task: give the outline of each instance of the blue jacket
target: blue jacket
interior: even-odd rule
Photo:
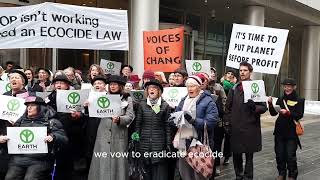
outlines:
[[[199,139],[202,143],[203,137],[204,127],[204,123],[206,122],[209,135],[209,139],[212,139],[213,131],[214,128],[218,120],[218,110],[214,101],[211,95],[208,91],[204,91],[199,98],[196,103],[196,117],[195,121],[194,126],[197,131],[199,138]],[[176,112],[181,111],[183,107],[185,100],[187,96],[185,97],[184,97],[176,108]]]

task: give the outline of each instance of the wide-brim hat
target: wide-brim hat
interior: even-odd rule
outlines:
[[[91,82],[92,86],[93,85],[95,81],[100,80],[104,82],[106,84],[107,84],[107,80],[106,76],[100,75],[96,75],[98,76],[95,76]]]
[[[128,67],[130,68],[131,72],[133,72],[133,67],[129,65],[122,65],[121,68],[120,72],[122,72],[123,68]]]
[[[117,75],[111,75],[108,77],[107,84],[109,84],[113,82],[117,83],[124,86],[126,83],[126,79],[124,77]]]
[[[27,85],[28,83],[28,79],[24,72],[21,71],[16,69],[14,69],[10,71],[9,74],[9,75],[13,73],[17,73],[22,76],[22,77],[24,80],[24,85]]]
[[[68,76],[61,74],[63,75],[58,75],[52,80],[52,84],[53,84],[58,81],[62,81],[67,83],[67,84],[71,85],[71,81],[66,77]]]
[[[159,80],[155,79],[151,79],[151,80],[145,83],[144,88],[146,88],[150,85],[154,85],[159,87],[162,93],[163,91],[163,87],[160,82]]]
[[[295,79],[291,78],[287,78],[283,80],[281,84],[284,85],[296,85],[297,84]]]
[[[32,103],[42,105],[46,105],[45,101],[40,97],[36,96],[30,96],[26,98],[25,99],[25,103],[23,104],[27,105]]]

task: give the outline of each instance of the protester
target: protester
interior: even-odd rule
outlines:
[[[138,75],[134,74],[131,74],[129,81],[130,82],[134,83],[133,84],[133,89],[138,90],[140,89],[140,85],[139,84],[141,80]]]
[[[76,76],[75,69],[71,67],[66,68],[63,72],[64,72],[64,73],[67,77],[71,83],[71,86],[76,90],[82,89],[81,88],[81,84],[80,80],[77,80]]]
[[[22,72],[18,70],[11,70],[9,74],[9,78],[11,89],[10,91],[4,93],[4,95],[17,97],[17,95],[26,93],[28,91],[23,87],[25,87],[28,81],[26,75]],[[3,144],[0,144],[0,179],[4,179],[6,173],[8,168],[9,156],[7,150],[7,146]],[[7,132],[6,128],[12,126],[12,122],[11,122],[4,120],[0,120],[0,141],[3,141],[7,139],[2,136],[6,136]]]
[[[169,76],[168,81],[169,79],[169,87],[174,87],[175,85],[175,77],[174,73],[171,73]]]
[[[46,127],[48,130],[48,135],[44,139],[45,142],[48,143],[48,153],[40,154],[25,154],[11,155],[10,159],[9,168],[5,178],[5,180],[20,180],[29,179],[46,180],[50,178],[50,173],[52,168],[54,164],[54,151],[66,144],[68,140],[62,126],[61,122],[54,118],[55,112],[52,108],[47,107],[45,103],[42,98],[38,97],[34,97],[30,96],[26,100],[25,104],[27,108],[23,116],[16,121],[14,125],[16,127]]]
[[[185,82],[188,78],[188,74],[187,74],[186,70],[182,69],[183,68],[179,68],[177,69],[176,69],[174,73],[175,81],[175,87],[185,87]]]
[[[142,155],[145,153],[159,153],[162,151],[171,151],[170,128],[168,123],[168,119],[170,114],[170,107],[161,97],[162,91],[163,93],[163,88],[159,81],[153,78],[144,85],[146,96],[147,94],[147,99],[141,102],[138,108],[137,116],[136,121],[136,131],[140,136],[140,144],[138,150]],[[144,177],[145,180],[168,180],[168,165],[166,159],[164,158],[143,157],[145,169],[146,173]]]
[[[168,87],[168,83],[165,76],[163,72],[158,72],[160,71],[156,72],[155,73],[155,79],[159,80],[162,86],[164,87]]]
[[[5,73],[5,71],[1,65],[0,68],[0,80],[4,80],[6,79],[2,79],[2,77]]]
[[[43,91],[43,92],[48,91],[46,90],[50,87],[51,83],[50,79],[51,73],[48,69],[43,68],[39,68],[38,71],[38,80],[37,84],[42,87]]]
[[[24,72],[27,77],[28,81],[27,88],[28,86],[28,91],[35,92],[43,92],[43,88],[38,84],[36,82],[34,78],[34,73],[32,69],[26,69],[25,72]]]
[[[236,73],[234,69],[232,68],[227,68],[226,72],[224,76],[221,80],[221,81],[223,85],[224,91],[225,89],[226,94],[228,94],[229,90],[234,86],[237,81],[237,78],[235,76]]]
[[[210,73],[209,78],[211,80],[217,81],[216,68],[215,67],[211,67],[210,69]]]
[[[98,128],[101,120],[101,118],[89,117],[88,105],[89,105],[88,101],[86,101],[84,106],[85,106],[86,127],[86,162],[87,172],[89,172],[91,162],[93,154],[94,147],[96,139],[97,133]],[[99,75],[95,76],[91,83],[95,92],[106,92],[106,87],[107,81],[105,76],[104,76]]]
[[[131,74],[133,71],[133,70],[132,66],[128,65],[122,65],[121,68],[120,72],[123,77],[125,77],[125,79],[128,79],[126,80],[130,79]]]
[[[251,99],[246,103],[244,103],[244,97],[242,81],[250,81],[250,77],[253,71],[252,65],[245,61],[240,63],[240,83],[238,83],[230,90],[227,98],[226,109],[226,115],[227,120],[231,126],[231,149],[233,153],[233,161],[236,179],[253,179],[253,156],[254,152],[258,152],[262,150],[261,137],[260,115],[267,111],[267,107],[265,103],[256,103]],[[243,159],[242,154],[245,154],[246,163],[245,164],[245,169],[243,172]]]
[[[124,89],[126,93],[127,92],[128,93],[132,90],[134,90],[134,82],[128,81],[125,85]]]
[[[288,180],[293,180],[297,179],[298,174],[297,161],[296,153],[298,144],[301,149],[301,145],[298,136],[296,132],[296,126],[295,121],[299,121],[303,117],[304,113],[304,99],[298,96],[296,90],[296,81],[290,78],[286,78],[282,83],[284,91],[284,95],[277,99],[276,105],[280,106],[281,109],[278,112],[275,108],[272,103],[272,97],[268,97],[269,111],[272,116],[279,115],[276,121],[275,126],[274,132],[275,138],[275,148],[277,167],[279,175],[276,180],[285,180],[288,172]]]
[[[87,77],[88,82],[91,83],[91,82],[94,78],[95,76],[100,75],[104,75],[104,70],[97,64],[92,64],[89,69]]]
[[[118,152],[126,152],[127,147],[128,143],[128,131],[127,127],[131,122],[134,118],[133,106],[131,97],[123,91],[126,81],[124,77],[116,75],[111,75],[108,80],[109,86],[108,93],[121,96],[121,113],[119,116],[115,116],[111,118],[102,118],[99,125],[97,133],[96,140],[94,148],[94,152],[105,152],[109,154]],[[94,156],[91,162],[88,179],[107,180],[126,180],[128,177],[128,165],[126,157],[114,158],[113,159],[110,155],[106,158],[101,158]]]
[[[202,81],[199,77],[195,76],[190,76],[186,82],[186,86],[188,90],[188,95],[181,100],[177,108],[176,107],[176,112],[180,111],[184,111],[184,118],[195,128],[196,132],[193,136],[186,139],[187,147],[183,149],[188,149],[192,139],[197,138],[200,142],[204,143],[204,128],[205,122],[207,125],[209,140],[213,138],[213,130],[215,126],[218,119],[218,111],[216,105],[211,96],[211,94],[206,91],[201,90]],[[182,180],[202,180],[206,179],[195,171],[192,168],[186,161],[185,158],[179,158],[179,169]],[[180,132],[183,133],[184,129],[180,129]]]
[[[15,65],[15,63],[11,61],[7,61],[6,64],[6,68],[5,72],[8,73],[12,70],[14,65]]]
[[[57,153],[57,160],[56,180],[63,180],[72,178],[72,174],[74,170],[74,161],[77,155],[82,152],[84,147],[80,148],[78,144],[79,140],[82,144],[82,138],[79,134],[83,133],[81,129],[79,131],[79,125],[81,128],[82,124],[79,120],[80,118],[80,113],[76,112],[68,113],[57,112],[55,117],[63,124],[63,127],[69,140],[69,143],[60,149],[62,150]],[[58,75],[53,79],[52,83],[54,86],[54,90],[46,99],[46,104],[50,106],[57,111],[57,90],[69,90],[71,83],[68,78],[64,75]]]

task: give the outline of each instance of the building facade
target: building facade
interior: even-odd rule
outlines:
[[[279,75],[254,74],[255,79],[263,79],[266,83],[267,94],[275,96],[281,94],[280,82],[288,76],[297,79],[299,93],[308,100],[320,100],[319,86],[320,82],[319,74],[320,24],[320,2],[316,0],[240,0],[234,1],[224,0],[109,0],[51,0],[54,2],[103,8],[122,9],[128,9],[130,36],[130,52],[116,51],[74,50],[68,49],[20,49],[0,50],[0,65],[9,60],[19,63],[24,67],[36,66],[49,68],[53,70],[62,69],[68,66],[73,66],[81,70],[86,71],[92,63],[99,63],[101,58],[132,64],[135,72],[142,76],[143,70],[143,44],[142,32],[148,30],[156,30],[181,26],[185,26],[185,36],[184,59],[211,59],[211,65],[216,67],[219,78],[223,75],[225,68],[225,62],[233,23],[238,23],[278,28],[289,29],[289,34]],[[41,3],[41,0],[0,0],[0,6],[17,6]]]

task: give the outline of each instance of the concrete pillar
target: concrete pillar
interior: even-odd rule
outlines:
[[[319,100],[319,93],[318,95],[319,87],[319,63],[320,41],[319,42],[320,35],[320,26],[306,26],[303,33],[302,44],[301,67],[300,85],[299,83],[297,87],[300,87],[302,97],[304,97],[308,100]]]
[[[144,62],[143,39],[143,31],[159,30],[159,4],[160,4],[159,0],[130,0],[130,13],[131,11],[130,18],[131,23],[130,32],[130,43],[129,58],[129,62],[133,67],[135,73],[141,77],[144,71]]]
[[[265,12],[265,8],[262,6],[248,6],[245,8],[245,12],[244,23],[250,25],[260,26],[264,26]],[[253,73],[252,77],[250,77],[254,80],[261,80],[262,78],[262,73]]]

